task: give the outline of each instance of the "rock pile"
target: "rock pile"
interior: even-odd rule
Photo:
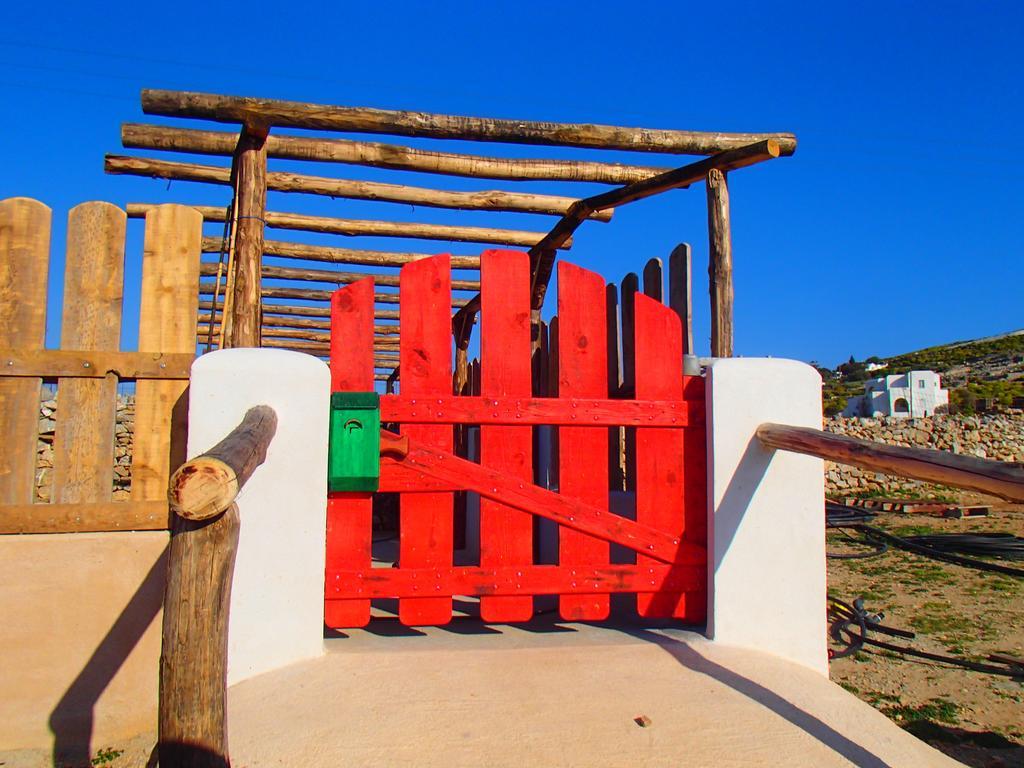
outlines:
[[[133,443],[135,408],[134,395],[118,395],[116,408],[114,458],[111,479],[114,500],[120,501],[129,499],[131,483],[131,466]],[[53,445],[56,422],[57,400],[51,392],[44,391],[44,399],[40,405],[39,433],[37,447],[36,500],[40,502],[50,502],[52,497]]]
[[[972,416],[953,416],[947,415],[916,419],[884,417],[872,418],[852,418],[834,417],[826,419],[824,428],[828,431],[857,438],[910,447],[932,448],[960,454],[1011,462],[1024,462],[1024,411],[1009,410],[1004,412]],[[826,494],[840,496],[851,493],[877,492],[883,494],[898,494],[908,492],[924,496],[942,494],[942,489],[915,481],[892,477],[871,471],[825,462]]]

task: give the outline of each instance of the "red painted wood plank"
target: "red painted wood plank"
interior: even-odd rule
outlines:
[[[602,277],[565,261],[558,264],[559,370],[559,397],[607,398],[607,353],[605,287]],[[607,510],[609,489],[607,460],[608,432],[604,427],[561,427],[559,431],[559,495],[577,499],[601,510]],[[609,546],[607,542],[564,527],[559,528],[559,563],[563,566],[603,566],[609,563]],[[559,613],[565,620],[601,620],[609,616],[609,594],[570,595],[560,596]]]
[[[331,320],[330,363],[332,391],[374,391],[373,353],[374,281],[368,278],[336,290],[331,299]],[[369,568],[371,563],[372,529],[372,495],[365,493],[329,493],[327,512],[326,565],[328,570]],[[370,601],[366,599],[325,601],[325,624],[333,628],[366,626],[370,617]]]
[[[684,513],[685,525],[684,542],[691,542],[705,548],[707,547],[707,456],[706,425],[702,422],[697,428],[684,430],[683,451],[685,472],[684,489]],[[707,597],[707,584],[687,596],[684,620],[700,625],[706,621]],[[701,376],[684,377],[683,398],[703,406],[705,402],[705,381]]]
[[[682,538],[684,527],[684,490],[685,478],[683,448],[684,432],[680,429],[650,429],[638,427],[636,431],[636,518],[638,522],[654,527]],[[670,308],[639,292],[635,297],[635,325],[636,396],[644,398],[682,399],[683,394],[681,324],[679,318]],[[658,593],[637,595],[637,611],[643,617],[683,617],[686,613],[686,593],[666,587]],[[638,555],[637,566],[654,564],[650,558]]]
[[[354,594],[371,598],[404,598],[437,591],[438,586],[444,594],[478,595],[492,599],[496,595],[575,594],[602,593],[643,593],[661,589],[680,591],[702,588],[706,580],[706,568],[702,566],[675,566],[657,564],[643,567],[632,565],[583,566],[573,567],[548,565],[444,568],[439,569],[379,568],[328,572],[329,596]]]
[[[565,494],[552,492],[456,456],[450,452],[426,447],[410,441],[407,455],[400,461],[412,471],[421,472],[443,482],[477,492],[482,496],[551,520],[562,526],[601,540],[614,542],[666,563],[700,564],[706,562],[706,549],[689,541],[681,544],[677,537],[607,511],[607,504],[601,508]],[[382,429],[382,441],[389,444],[399,440],[399,435]],[[581,428],[603,431],[603,428]]]
[[[401,392],[410,397],[433,396],[450,396],[452,383],[451,282],[449,255],[442,255],[404,265],[400,274],[400,352]],[[446,492],[403,494],[400,501],[400,568],[451,567],[453,559],[453,494]],[[452,614],[451,595],[435,597],[406,598],[399,601],[399,619],[405,625],[435,625],[449,622]],[[453,450],[453,430],[451,426],[421,425],[404,425],[401,433],[422,445],[448,452]]]
[[[532,392],[530,277],[529,257],[525,252],[490,250],[483,252],[481,260],[481,399],[500,396],[530,396]],[[480,499],[480,566],[485,567],[511,566],[528,567],[533,563],[533,522],[530,514],[489,499]],[[528,483],[533,483],[532,430],[529,426],[487,426],[481,426],[481,464]],[[481,617],[486,621],[498,622],[527,621],[533,616],[533,599],[528,595],[482,596],[480,603]]]
[[[703,423],[705,416],[704,403],[667,399],[621,400],[590,398],[541,398],[504,396],[462,397],[414,397],[403,395],[386,395],[381,397],[381,418],[383,422],[505,425],[542,424],[576,426],[581,424],[607,426],[622,425],[677,428]],[[482,336],[482,345],[489,338],[485,332]]]

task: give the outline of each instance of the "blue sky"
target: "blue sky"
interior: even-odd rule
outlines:
[[[725,131],[794,131],[800,142],[796,155],[731,175],[738,354],[838,362],[1023,328],[1024,176],[1016,152],[1024,119],[1021,48],[1024,8],[1020,3],[676,4],[625,7],[620,3],[355,3],[248,6],[177,3],[173,4],[16,4],[0,29],[0,197],[35,196],[54,208],[52,294],[60,299],[59,263],[67,209],[81,201],[227,203],[225,188],[103,175],[103,153],[120,152],[119,125],[143,119],[137,95],[143,86],[502,117]],[[616,280],[684,240],[694,247],[697,351],[708,350],[706,211],[702,186],[623,207],[609,225],[587,224],[568,258]],[[387,218],[547,230],[552,217],[429,210],[271,193],[270,208],[355,218]],[[582,196],[600,187],[468,181],[415,174],[404,183],[476,189],[502,186]],[[275,163],[309,173],[396,181],[394,173],[352,167]],[[446,250],[444,244],[335,237],[334,244],[391,250]],[[441,148],[482,154],[523,155],[515,147],[445,142]],[[678,166],[692,157],[617,154],[617,159]],[[138,270],[130,267],[126,279],[126,316],[136,313]],[[129,222],[129,265],[139,261],[141,222]],[[529,156],[585,157],[594,153],[561,149],[528,149]],[[123,347],[134,346],[135,328],[125,326]],[[56,344],[60,326],[54,312],[48,336]],[[474,253],[478,246],[455,244],[452,253]]]

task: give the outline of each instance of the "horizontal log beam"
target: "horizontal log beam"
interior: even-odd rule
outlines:
[[[283,315],[289,317],[295,316],[300,317],[331,318],[331,312],[330,307],[312,305],[284,304],[273,302],[264,302],[262,306],[264,317],[268,315]],[[375,319],[398,319],[398,311],[375,309]],[[200,299],[199,308],[205,310],[213,310],[213,303],[207,299]],[[398,325],[394,324],[382,327],[398,329]],[[222,304],[218,303],[217,310],[223,310]],[[381,333],[392,332],[399,332],[395,331],[380,331]]]
[[[767,447],[805,454],[878,472],[987,493],[1014,502],[1024,502],[1024,469],[1001,462],[929,449],[895,446],[834,434],[811,428],[774,424],[761,424],[756,433],[761,443]]]
[[[393,274],[353,273],[329,270],[319,270],[287,267],[263,266],[261,272],[263,278],[282,279],[310,282],[331,283],[339,285],[350,284],[369,277],[373,278],[376,286],[398,287],[400,283],[400,275]],[[451,280],[451,290],[465,291],[479,290],[480,284],[478,280]],[[215,263],[201,263],[200,268],[200,276],[217,276],[219,266]]]
[[[0,506],[0,534],[34,534],[167,530],[169,526],[169,511],[167,501],[154,501],[99,502],[91,503],[49,503],[6,505]]]
[[[331,331],[331,320],[319,320],[301,317],[282,316],[264,313],[263,320],[263,328],[269,330],[276,328],[314,329]],[[400,326],[396,325],[374,325],[374,334],[383,335],[397,341]],[[221,318],[219,311],[214,319],[208,312],[198,316],[198,322],[203,323],[208,323],[213,319],[216,324],[220,324]],[[203,309],[210,309],[209,305]]]
[[[631,426],[677,428],[704,423],[704,402],[622,400],[558,398],[484,397],[441,397],[428,399],[396,395],[385,395],[380,398],[381,421],[411,424],[476,424],[499,425],[541,424],[567,426]]]
[[[627,184],[663,172],[666,168],[615,163],[575,160],[515,159],[430,151],[394,144],[343,139],[294,136],[271,133],[266,142],[268,158],[331,162],[362,166],[472,178],[518,181],[574,181],[616,184]],[[231,156],[237,140],[237,133],[143,124],[126,123],[121,130],[122,145],[126,148],[184,152],[194,154]]]
[[[679,566],[659,564],[639,566],[635,565],[576,566],[541,565],[488,567],[466,566],[442,569],[414,568],[375,568],[357,571],[326,569],[327,598],[360,596],[365,599],[422,597],[424,585],[430,585],[431,595],[490,595],[585,594],[679,592],[702,590],[706,583],[706,568],[702,566]]]
[[[322,195],[337,198],[406,204],[448,209],[496,211],[562,215],[578,200],[574,198],[494,190],[475,192],[452,191],[386,183],[319,177],[283,172],[267,172],[266,177],[267,190]],[[227,185],[232,185],[230,168],[197,164],[113,155],[106,155],[104,168],[107,173]],[[604,210],[593,217],[599,221],[609,221],[612,213]]]
[[[315,216],[285,212],[267,211],[264,216],[265,225],[272,228],[351,236],[373,236],[433,240],[449,242],[465,242],[523,246],[532,246],[544,237],[546,233],[526,231],[477,227],[366,220],[357,220]],[[224,208],[213,206],[192,206],[201,213],[205,221],[224,222],[228,213]],[[156,205],[132,203],[125,208],[130,218],[142,218]],[[408,261],[427,257],[431,254],[409,254]],[[571,239],[563,245],[563,249],[571,249]],[[222,247],[218,242],[217,251]]]
[[[315,354],[327,358],[330,354],[330,347],[329,343],[270,338],[263,341],[262,346],[269,348],[277,348]],[[378,369],[390,370],[398,366],[398,357],[382,357],[380,353],[375,352],[374,367]]]
[[[328,344],[330,339],[330,333],[312,330],[287,328],[276,328],[263,326],[261,336],[265,338],[296,339],[307,341],[315,341]],[[381,337],[374,337],[373,341],[375,350],[399,350],[400,342],[398,336],[385,336]],[[197,331],[201,343],[208,337],[211,329],[209,322],[198,322]],[[215,336],[219,333],[221,327],[219,322],[213,324],[213,332]]]
[[[430,258],[437,254],[419,253],[399,253],[349,249],[269,240],[264,240],[264,255],[331,263],[373,266],[400,267],[419,259]],[[480,256],[466,256],[450,255],[452,269],[480,270]],[[204,253],[219,253],[228,251],[221,237],[204,237],[202,241],[202,249]],[[134,204],[129,204],[129,213]]]
[[[281,298],[314,301],[329,302],[333,291],[316,289],[271,287],[263,286],[261,290],[261,296],[267,298]],[[388,304],[398,304],[400,294],[378,292],[374,294],[374,302]],[[213,295],[214,283],[206,281],[199,284],[200,295]],[[462,307],[469,299],[453,298],[451,303],[453,307]],[[379,318],[392,317],[389,315],[374,315]],[[397,310],[392,319],[398,319]]]
[[[524,246],[534,245],[544,237],[546,233],[526,231],[477,227],[366,220],[355,220],[282,212],[266,211],[263,219],[267,226],[273,228],[352,236],[369,236],[435,240],[449,242],[466,242]],[[214,206],[190,206],[201,212],[205,221],[224,222],[227,216],[226,208]],[[156,208],[156,204],[130,203],[125,207],[129,218],[144,218],[149,210]],[[430,254],[408,254],[417,258],[429,257]],[[219,238],[217,242],[216,251],[222,248]],[[571,240],[565,244],[564,249],[571,248]]]
[[[234,502],[238,494],[258,466],[265,462],[267,450],[277,430],[278,419],[275,411],[270,406],[261,405],[249,408],[240,423],[212,448],[182,465],[171,476],[168,488],[168,498],[171,510],[186,520],[206,520],[225,512]]]
[[[472,117],[354,107],[333,106],[277,100],[188,92],[148,89],[142,91],[142,107],[145,114],[204,119],[224,123],[259,124],[267,126],[447,139],[581,147],[681,154],[712,154],[769,138],[777,139],[789,155],[795,150],[796,140],[792,134],[777,133],[765,134],[706,132],[638,128],[589,124],[574,124]]]
[[[23,377],[105,378],[109,374],[113,374],[123,381],[146,379],[186,380],[190,378],[190,368],[196,356],[186,353],[112,352],[104,351],[0,349],[0,377],[14,376]]]

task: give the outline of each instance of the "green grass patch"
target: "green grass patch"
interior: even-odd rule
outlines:
[[[910,622],[914,629],[925,634],[950,635],[971,629],[971,623],[964,617],[951,612],[947,604],[930,602],[923,605],[921,614],[912,618]]]
[[[879,709],[890,718],[904,726],[912,723],[926,720],[952,724],[958,723],[960,707],[955,703],[943,698],[936,698],[915,707],[901,704],[883,707]]]

